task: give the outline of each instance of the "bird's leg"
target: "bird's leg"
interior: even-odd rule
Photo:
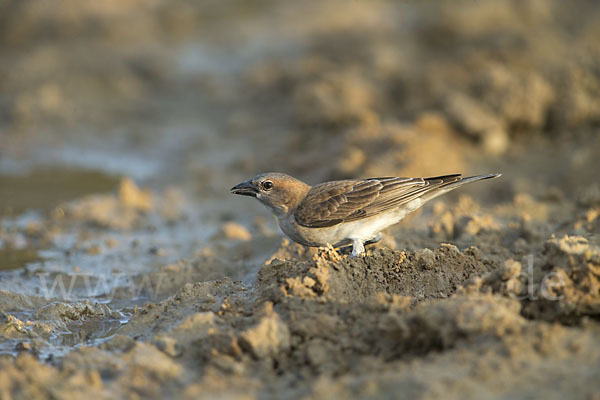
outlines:
[[[362,240],[360,239],[352,239],[352,249],[351,258],[357,257],[359,255],[364,252],[364,245]]]
[[[381,232],[374,237],[370,239],[365,242],[364,243],[365,247],[367,245],[378,243],[381,240],[383,236]]]

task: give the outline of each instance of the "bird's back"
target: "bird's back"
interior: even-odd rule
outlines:
[[[381,214],[387,214],[390,210],[410,204],[418,199],[419,206],[430,199],[469,182],[495,177],[499,175],[484,175],[462,178],[460,174],[424,178],[387,177],[326,182],[315,186],[310,190],[295,211],[295,220],[303,226],[316,228],[333,226],[345,222],[350,222],[372,217]]]

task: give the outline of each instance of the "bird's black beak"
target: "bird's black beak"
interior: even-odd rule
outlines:
[[[245,181],[231,188],[231,192],[234,194],[256,197],[258,193],[258,187],[254,185],[251,181]]]

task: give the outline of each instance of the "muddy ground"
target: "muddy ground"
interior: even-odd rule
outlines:
[[[0,1],[0,385],[0,398],[269,398],[600,398],[600,70],[600,7],[591,1],[305,2],[80,1],[46,2]],[[260,203],[230,195],[229,187],[264,170],[288,172],[310,183],[350,177],[502,173],[501,179],[476,183],[438,199],[385,233],[384,239],[355,260],[332,248],[310,249],[288,242]]]

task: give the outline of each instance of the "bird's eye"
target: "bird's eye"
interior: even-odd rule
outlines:
[[[262,183],[261,185],[264,190],[268,190],[267,191],[272,189],[274,185],[273,186],[273,182],[267,180],[263,182]]]

